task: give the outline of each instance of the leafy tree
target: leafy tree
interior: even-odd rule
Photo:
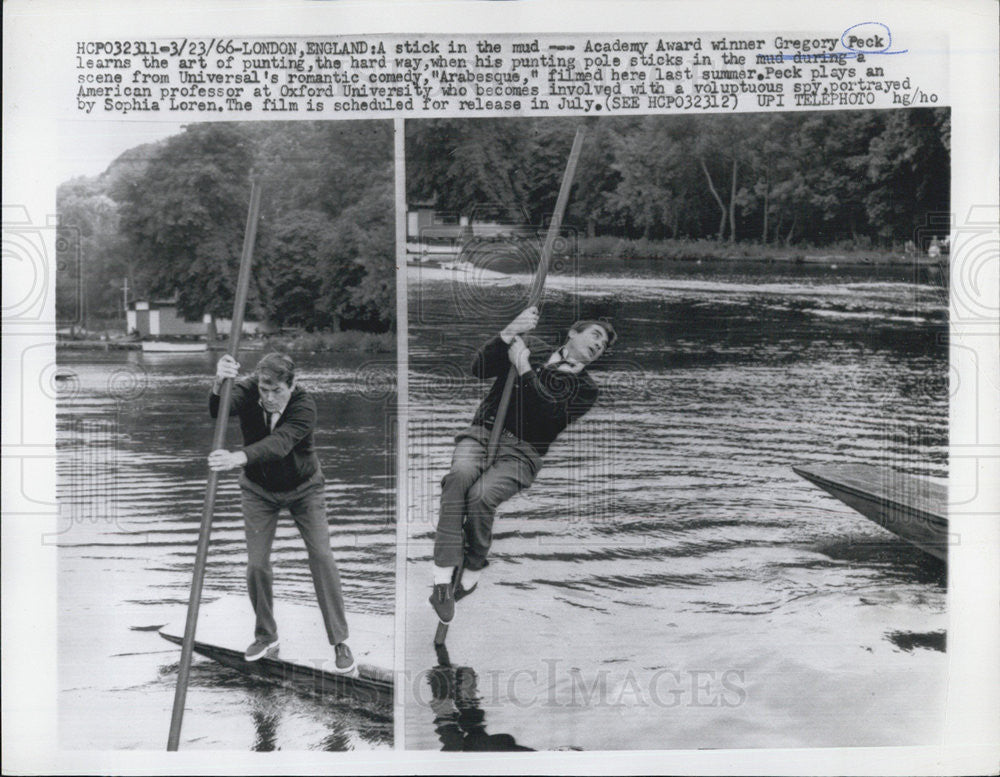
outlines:
[[[866,200],[868,217],[883,240],[892,241],[910,237],[916,228],[924,224],[931,213],[946,213],[949,209],[950,165],[950,113],[945,109],[915,109],[891,112],[887,115],[884,128],[870,143],[867,158],[867,173],[872,186]]]
[[[685,117],[683,122],[666,124],[654,117],[644,117],[634,130],[619,137],[614,145],[615,160],[612,167],[617,178],[614,189],[606,196],[607,209],[615,214],[619,230],[630,236],[641,236],[646,238],[679,237],[693,215],[692,196],[702,185],[694,175],[696,171],[691,165],[691,120]]]
[[[324,269],[321,265],[322,258],[335,249],[331,221],[327,215],[316,211],[291,211],[277,218],[270,226],[268,238],[261,251],[256,274],[261,292],[261,302],[271,321],[280,326],[296,326],[311,329],[329,325],[332,319],[328,312],[319,302],[318,291],[324,283]]]
[[[386,329],[395,323],[395,270],[392,123],[373,121],[196,124],[167,140],[130,149],[97,178],[69,180],[58,189],[60,263],[57,272],[57,313],[61,321],[121,319],[122,285],[126,278],[133,297],[176,296],[182,315],[229,315],[245,225],[251,170],[264,188],[249,314],[298,327]],[[829,245],[842,241],[900,243],[932,213],[949,210],[950,115],[947,109],[618,117],[590,121],[565,224],[585,227],[587,235],[658,238],[704,237]],[[439,210],[490,220],[544,223],[552,213],[578,118],[504,118],[412,121],[406,123],[407,195],[409,202],[430,202]]]
[[[263,195],[248,314],[267,319],[284,326],[385,329],[394,321],[394,215],[392,193],[393,165],[389,122],[290,122],[199,125],[169,139],[153,152],[143,175],[114,187],[121,202],[121,231],[132,252],[142,260],[150,293],[177,297],[180,312],[189,317],[229,315],[246,223],[250,171],[262,183]]]
[[[407,148],[412,157],[407,185],[408,197],[415,201],[434,199],[439,209],[465,215],[480,215],[506,221],[524,220],[531,213],[529,193],[540,194],[536,178],[544,172],[531,168],[531,151],[539,144],[532,132],[533,121],[518,119],[473,119],[408,123]]]
[[[915,215],[947,204],[949,122],[947,110],[939,110],[919,112],[856,111],[685,116],[608,117],[592,124],[581,160],[566,222],[586,225],[587,233],[652,238],[691,236],[830,245],[845,239],[862,244],[875,237],[906,237],[922,217]],[[451,120],[410,122],[407,126],[408,199],[434,202],[438,209],[471,215],[487,206],[520,213],[537,222],[552,212],[576,119]]]
[[[308,265],[307,270],[282,270],[284,277],[294,275],[294,289],[305,283],[313,296],[303,312],[294,314],[288,299],[279,310],[268,308],[270,315],[281,324],[334,329],[345,327],[384,330],[393,325],[395,314],[395,216],[393,192],[394,165],[390,122],[296,122],[276,125],[261,140],[256,162],[266,191],[275,193],[267,200],[275,222],[273,247],[269,241],[265,253],[273,248],[281,254],[268,260],[279,265]],[[310,237],[295,236],[298,231],[311,233]]]
[[[396,267],[394,234],[395,200],[389,188],[371,188],[365,197],[344,211],[336,223],[345,236],[345,251],[339,259],[344,262],[348,256],[364,270],[351,287],[349,297],[338,311],[342,316],[353,319],[365,328],[380,330],[395,327],[396,297],[395,271]]]
[[[94,324],[116,319],[120,322],[124,320],[123,289],[126,279],[134,287],[133,272],[117,232],[118,216],[117,205],[95,181],[79,178],[63,184],[57,191],[57,248],[59,260],[57,272],[57,318],[60,322],[87,327]]]
[[[118,193],[122,197],[121,228],[137,258],[147,266],[151,294],[177,297],[178,312],[192,320],[206,313],[221,317],[231,311],[249,199],[249,175],[254,154],[247,133],[237,124],[201,124],[188,126],[182,134],[169,138],[150,161],[142,178],[128,182]]]

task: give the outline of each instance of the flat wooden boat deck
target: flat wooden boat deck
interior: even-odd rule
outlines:
[[[195,637],[194,652],[249,675],[283,683],[311,693],[347,695],[359,700],[382,704],[392,704],[393,680],[394,625],[392,616],[348,613],[349,637],[348,642],[358,667],[352,676],[333,672],[335,661],[333,648],[329,645],[318,605],[308,606],[303,604],[275,601],[275,616],[278,623],[280,644],[278,656],[247,663],[243,654],[253,638],[254,615],[248,600],[241,597],[226,597],[201,606]],[[183,639],[186,611],[179,611],[177,620],[161,628],[159,632],[164,639],[179,645]]]
[[[879,525],[943,561],[947,561],[948,543],[947,486],[932,479],[902,473],[887,467],[858,464],[793,467],[794,471]]]

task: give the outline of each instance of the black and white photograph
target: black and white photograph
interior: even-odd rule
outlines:
[[[392,748],[395,527],[395,298],[392,122],[193,123],[119,153],[96,174],[72,176],[58,188],[59,271],[57,363],[49,377],[56,396],[59,531],[48,539],[58,552],[58,665],[60,746],[67,749],[367,750]],[[66,154],[84,157],[105,140],[82,135]]]
[[[671,0],[476,0],[232,3],[220,0],[6,0],[4,10],[3,168],[2,766],[2,774],[614,774],[949,775],[994,773],[1000,755],[1000,225],[1000,24],[991,0],[804,3]]]
[[[409,345],[406,748],[451,750],[833,747],[928,744],[942,735],[947,641],[948,308],[949,110],[913,110],[644,117],[407,121],[406,148]]]

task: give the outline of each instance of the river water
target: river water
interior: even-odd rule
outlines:
[[[939,738],[945,685],[946,569],[793,474],[793,463],[854,462],[886,464],[918,475],[946,476],[948,383],[945,293],[933,275],[896,268],[606,262],[565,269],[550,277],[539,335],[554,342],[575,317],[610,316],[622,338],[594,372],[603,392],[596,408],[554,445],[534,486],[501,508],[491,563],[475,596],[460,604],[444,656],[431,648],[435,620],[427,602],[431,541],[441,477],[447,469],[454,434],[465,426],[486,386],[463,375],[474,348],[518,311],[526,279],[514,276],[514,285],[462,281],[414,269],[410,279],[409,503],[407,507],[406,674],[400,681],[408,748],[555,748],[610,749],[920,744]],[[183,615],[204,491],[204,458],[213,430],[204,405],[215,355],[59,352],[58,418],[60,533],[47,539],[58,552],[60,741],[65,748],[164,748],[180,651],[151,630]],[[394,357],[311,356],[299,359],[302,383],[316,396],[332,541],[350,610],[385,615],[394,611]],[[195,657],[181,744],[182,749],[353,750],[392,747],[391,709],[310,696],[250,679]],[[243,594],[245,555],[235,473],[222,477],[204,599]],[[287,518],[274,545],[276,597],[313,602],[302,542]]]
[[[538,334],[555,344],[575,318],[610,316],[621,341],[593,371],[603,393],[592,411],[553,445],[533,486],[504,505],[497,519],[491,562],[474,596],[459,603],[444,656],[431,646],[436,620],[429,606],[431,546],[441,479],[447,470],[455,435],[468,423],[487,386],[464,374],[471,353],[523,305],[525,277],[514,286],[412,267],[409,278],[410,345],[408,559],[406,602],[406,747],[442,749],[533,748],[634,749],[928,744],[939,740],[946,683],[946,568],[793,474],[793,464],[870,462],[936,478],[947,476],[948,373],[946,291],[927,269],[704,263],[616,262],[608,259],[550,276]]]
[[[65,749],[165,748],[180,649],[160,638],[153,627],[184,618],[207,476],[205,460],[214,428],[207,411],[207,393],[218,354],[168,355],[60,352],[57,427],[60,533],[46,540],[58,546],[59,735]],[[316,443],[325,475],[332,548],[340,569],[348,611],[392,615],[394,604],[395,524],[394,393],[395,355],[377,357],[317,356],[299,358],[299,380],[316,398],[319,415]],[[195,656],[180,745],[182,749],[303,750],[390,749],[393,739],[391,705],[358,709],[347,699],[316,698],[245,677]],[[236,473],[225,473],[220,481],[203,602],[225,595],[245,596],[245,549]],[[303,543],[287,514],[279,523],[273,554],[276,600],[298,600],[316,606]],[[261,353],[242,355],[244,370],[251,369]],[[234,421],[227,439],[236,441],[240,433]],[[248,645],[252,638],[252,623],[243,624]]]

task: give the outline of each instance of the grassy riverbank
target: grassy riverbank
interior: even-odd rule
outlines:
[[[709,239],[687,240],[683,239],[673,240],[628,239],[613,237],[580,237],[577,241],[577,251],[581,259],[594,258],[608,258],[683,261],[752,261],[829,264],[936,264],[940,261],[947,261],[947,254],[936,260],[920,252],[908,256],[903,250],[890,250],[851,244],[814,247],[810,246],[785,246],[769,244],[718,241]]]
[[[273,335],[266,338],[263,346],[265,350],[275,350],[293,352],[322,352],[345,353],[349,352],[366,353],[383,353],[394,352],[396,348],[396,337],[395,332],[375,333],[350,330],[338,332],[307,332],[285,335]]]
[[[100,339],[92,337],[85,337],[80,339],[60,338],[56,342],[57,349],[64,350],[100,350],[104,351],[119,350],[141,350],[141,345],[139,341],[124,339]]]

